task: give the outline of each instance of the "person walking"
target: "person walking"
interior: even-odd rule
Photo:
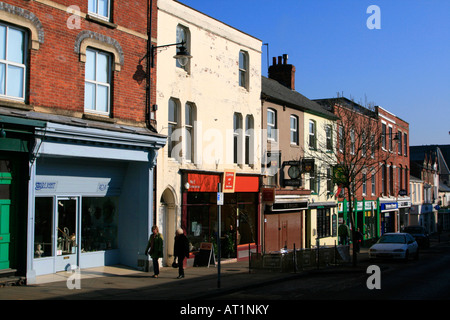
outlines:
[[[184,258],[189,257],[189,243],[187,238],[184,234],[184,230],[182,228],[178,228],[176,232],[174,247],[174,255],[177,259],[178,262],[179,274],[177,278],[178,279],[184,278],[184,270],[183,266]]]
[[[163,238],[161,234],[160,235],[159,230],[157,226],[153,226],[152,229],[152,233],[150,237],[145,251],[147,255],[150,255],[152,259],[154,272],[153,278],[158,278],[159,274],[159,258],[163,258]]]

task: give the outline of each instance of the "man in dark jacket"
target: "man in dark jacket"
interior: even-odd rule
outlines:
[[[184,278],[184,271],[183,266],[184,258],[189,257],[189,243],[187,238],[184,234],[184,233],[183,229],[179,228],[176,232],[174,248],[174,256],[177,258],[178,262],[179,272],[179,276],[176,278],[179,279]]]

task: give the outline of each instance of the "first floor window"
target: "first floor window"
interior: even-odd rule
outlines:
[[[97,113],[105,114],[109,115],[110,109],[110,94],[111,72],[111,60],[109,54],[93,49],[87,49],[86,52],[85,79],[85,110]]]
[[[298,119],[296,116],[292,115],[290,117],[290,143],[294,145],[298,145],[298,139],[299,141],[298,134]]]
[[[108,20],[110,19],[110,9],[111,1],[109,0],[89,0],[88,3],[88,9],[89,13],[93,14],[103,19]]]
[[[0,24],[0,96],[14,99],[23,100],[25,95],[26,59],[26,34],[23,30],[4,24]]]

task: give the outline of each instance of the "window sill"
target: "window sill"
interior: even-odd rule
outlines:
[[[116,29],[118,25],[113,23],[106,20],[104,20],[95,16],[91,14],[86,14],[86,20],[100,24],[109,28]]]
[[[115,123],[116,121],[115,119],[111,118],[108,116],[98,115],[96,114],[84,113],[82,117],[83,117],[83,119],[89,120],[100,121],[110,123]]]
[[[31,110],[33,110],[33,107],[30,105],[23,102],[12,100],[10,100],[6,98],[0,98],[0,106],[13,108],[30,111]]]

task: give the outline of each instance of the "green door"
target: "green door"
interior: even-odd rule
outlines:
[[[0,172],[0,270],[7,269],[10,267],[9,258],[10,234],[9,225],[10,227],[10,208],[11,202],[9,192],[12,177],[10,173],[4,173]]]

